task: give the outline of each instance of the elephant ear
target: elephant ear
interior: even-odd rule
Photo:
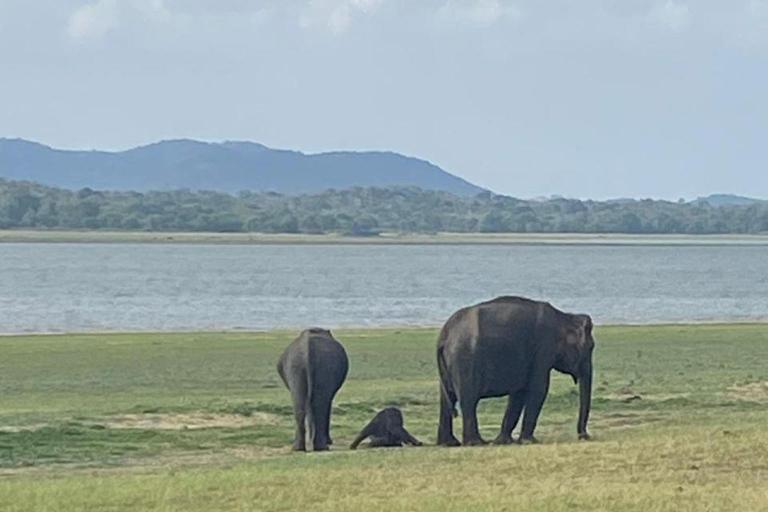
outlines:
[[[592,319],[587,315],[571,315],[570,319],[563,327],[563,331],[561,343],[561,352],[559,356],[560,364],[564,371],[572,375],[575,382],[581,366],[585,359],[589,358],[594,343],[592,339]]]
[[[585,333],[584,340],[586,347],[590,352],[594,348],[593,327],[593,323],[591,317],[588,315],[579,315],[582,319],[584,332]]]
[[[580,350],[590,350],[594,343],[592,337],[593,324],[590,315],[573,315],[571,325],[566,328],[566,342],[571,346]]]

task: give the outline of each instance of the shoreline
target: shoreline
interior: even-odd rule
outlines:
[[[0,230],[0,243],[132,244],[228,245],[516,245],[591,246],[768,246],[768,234],[758,235],[673,235],[563,233],[559,234],[539,233],[505,233],[501,234],[477,233],[400,234],[394,233],[384,233],[379,236],[357,237],[329,234],[316,235],[302,234],[154,232],[74,231]]]
[[[213,334],[241,335],[256,334],[296,334],[307,327],[282,327],[271,329],[214,329],[180,330],[110,330],[72,331],[10,332],[0,332],[0,338],[21,337],[57,337],[115,335],[128,335],[132,336],[143,335],[174,335]],[[768,316],[750,319],[729,319],[695,320],[676,322],[639,323],[596,323],[594,327],[603,328],[654,328],[677,327],[718,326],[724,327],[733,326],[768,326]],[[439,330],[443,325],[387,325],[385,326],[362,326],[328,327],[332,331],[342,333],[408,331],[420,331]]]

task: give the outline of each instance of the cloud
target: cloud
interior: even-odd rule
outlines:
[[[446,0],[444,4],[439,8],[437,15],[444,22],[451,24],[465,24],[487,26],[505,18],[515,21],[519,20],[521,16],[521,12],[518,7],[502,0]]]
[[[754,20],[763,21],[768,21],[768,3],[764,0],[750,0],[746,6],[746,11],[749,17]]]
[[[351,23],[352,15],[350,5],[345,3],[340,5],[333,10],[328,20],[328,26],[331,31],[338,34],[346,31]]]
[[[688,6],[681,2],[669,0],[662,4],[657,4],[652,7],[651,12],[651,18],[672,31],[679,33],[684,31],[690,26],[690,10]]]
[[[99,0],[95,2],[88,4],[77,9],[69,18],[68,30],[69,34],[73,39],[78,40],[99,39],[103,37],[118,24],[119,14],[118,10],[119,8],[117,0]]]
[[[756,48],[764,46],[768,40],[768,1],[764,0],[749,0],[738,14],[729,27],[728,40],[737,47],[746,48]]]
[[[128,2],[133,9],[143,15],[145,18],[154,23],[167,23],[173,20],[179,14],[173,12],[168,8],[163,0],[131,0]]]
[[[323,26],[335,34],[342,34],[348,30],[355,15],[359,13],[368,14],[373,13],[385,0],[309,0],[302,10],[299,17],[299,26],[306,29],[312,27]]]
[[[270,9],[263,7],[263,3],[246,0],[232,1],[225,5],[216,5],[207,0],[187,0],[183,2],[174,0],[93,0],[77,9],[69,16],[68,31],[71,38],[78,41],[99,40],[115,29],[143,28],[147,26],[161,27],[165,33],[177,33],[176,29],[185,29],[215,26],[227,26],[238,29],[262,25],[269,16]],[[372,0],[356,0],[364,9]]]
[[[164,0],[97,0],[75,10],[70,17],[68,29],[70,37],[79,41],[100,39],[119,25],[128,14],[129,21],[139,20],[156,24],[168,23],[180,17],[180,13],[169,10],[166,6]],[[135,17],[131,20],[130,15]]]

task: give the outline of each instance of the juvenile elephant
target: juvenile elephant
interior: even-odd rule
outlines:
[[[349,365],[347,355],[343,347],[333,336],[330,331],[319,328],[312,328],[302,332],[285,350],[277,364],[277,370],[281,378],[291,393],[296,427],[293,451],[306,451],[306,424],[309,424],[309,435],[314,452],[327,450],[332,441],[330,435],[330,422],[332,401],[345,380]]]
[[[361,432],[351,445],[350,449],[355,450],[362,441],[369,437],[371,438],[370,447],[400,447],[407,443],[417,447],[423,445],[405,429],[403,416],[400,410],[394,407],[389,407],[379,412]]]
[[[587,315],[566,314],[547,303],[518,297],[501,297],[459,310],[450,317],[439,334],[437,345],[437,360],[440,379],[441,398],[438,437],[438,445],[455,446],[460,444],[453,433],[453,420],[457,399],[460,405],[463,421],[462,443],[466,445],[485,444],[479,433],[476,412],[479,399],[509,395],[507,408],[496,444],[512,443],[511,435],[521,415],[525,410],[520,441],[535,441],[534,432],[541,409],[548,393],[551,369],[571,375],[580,386],[580,405],[577,431],[580,439],[588,439],[587,426],[591,403],[593,335],[591,318]]]

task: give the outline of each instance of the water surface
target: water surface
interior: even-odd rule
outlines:
[[[312,325],[334,327],[412,325],[441,325],[457,308],[506,293],[548,300],[565,311],[589,312],[598,323],[636,323],[768,320],[768,246],[729,246],[478,246],[245,246],[110,244],[1,244],[0,249],[0,332],[161,331],[297,328]]]

